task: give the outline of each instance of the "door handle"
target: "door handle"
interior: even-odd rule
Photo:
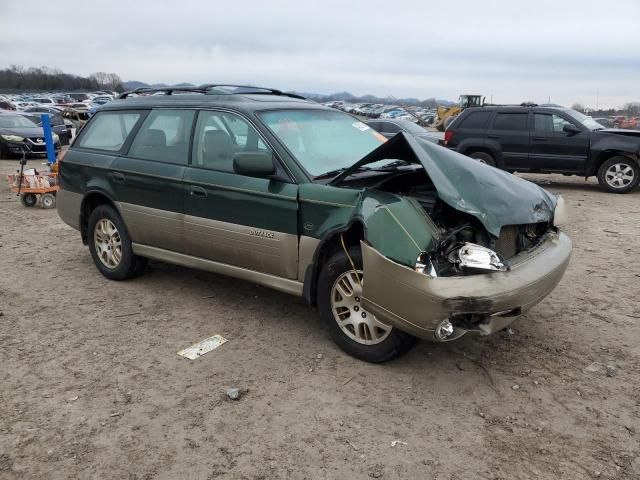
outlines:
[[[113,177],[115,182],[120,183],[125,183],[125,175],[119,172],[113,172]]]
[[[535,141],[545,141],[548,139],[545,137],[533,137],[531,138]]]
[[[206,197],[207,193],[205,189],[201,187],[193,186],[195,187],[191,187],[190,194],[191,196]]]

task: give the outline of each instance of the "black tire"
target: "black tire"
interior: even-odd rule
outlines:
[[[495,159],[489,154],[485,152],[472,152],[469,156],[469,157],[491,166],[495,167],[496,166]]]
[[[37,197],[35,194],[31,193],[27,193],[25,194],[21,194],[20,196],[20,200],[23,206],[28,207],[33,207],[36,205],[37,201]]]
[[[409,350],[416,342],[416,338],[393,327],[386,338],[379,343],[371,345],[366,345],[358,342],[349,337],[341,328],[334,317],[331,301],[332,290],[337,279],[345,273],[353,270],[350,262],[342,249],[331,256],[322,267],[319,275],[317,293],[317,303],[320,314],[334,341],[343,351],[352,356],[366,362],[377,363],[385,362],[401,356]],[[360,248],[351,246],[348,251],[356,269],[362,269],[362,258]]]
[[[133,253],[131,241],[126,226],[120,216],[114,208],[108,205],[100,205],[91,212],[89,218],[87,232],[89,249],[96,268],[108,279],[119,281],[128,279],[134,277],[139,271],[137,264],[137,258]],[[115,227],[120,240],[121,250],[120,260],[115,266],[110,267],[101,260],[96,248],[95,233],[96,235],[96,225],[103,219],[112,223]]]
[[[640,167],[637,161],[624,156],[616,156],[610,158],[603,163],[598,170],[597,175],[598,181],[601,187],[607,192],[620,194],[632,192],[637,188],[640,182]],[[626,176],[623,178],[614,178],[616,168]],[[628,176],[631,176],[628,183],[624,183]]]
[[[56,198],[54,194],[52,193],[47,193],[42,195],[40,199],[42,208],[47,209],[51,209],[55,208],[56,204]]]

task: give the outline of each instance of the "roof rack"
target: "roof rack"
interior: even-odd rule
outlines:
[[[245,94],[259,94],[285,96],[293,98],[306,100],[305,97],[293,93],[289,93],[276,89],[243,85],[223,84],[206,84],[196,87],[163,87],[159,88],[147,87],[142,87],[132,90],[124,92],[117,97],[120,99],[124,99],[133,94],[149,94],[159,92],[163,92],[167,95],[171,95],[175,92],[198,93],[216,95]]]

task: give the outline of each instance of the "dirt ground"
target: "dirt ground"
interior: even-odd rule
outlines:
[[[0,403],[0,479],[368,479],[640,479],[640,302],[637,295],[640,278],[640,194],[614,195],[601,192],[594,181],[558,176],[526,176],[554,192],[563,192],[573,214],[567,229],[574,242],[575,252],[565,278],[551,296],[515,323],[512,330],[489,337],[469,337],[452,344],[421,343],[404,358],[382,365],[370,365],[346,356],[333,344],[316,315],[302,300],[234,279],[154,262],[143,277],[122,283],[108,281],[97,272],[77,233],[60,221],[55,210],[22,207],[9,191],[3,175],[14,171],[17,161],[0,161]],[[176,355],[177,351],[214,334],[222,334],[229,342],[193,362]],[[244,390],[240,401],[230,401],[224,393],[231,386]]]

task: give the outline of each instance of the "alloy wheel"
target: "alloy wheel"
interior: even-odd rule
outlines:
[[[634,181],[635,173],[632,167],[625,163],[616,163],[609,166],[605,172],[605,180],[609,186],[615,189],[620,189],[625,187]]]
[[[363,275],[361,271],[350,270],[344,273],[337,278],[331,290],[331,307],[334,318],[340,328],[345,335],[356,342],[365,345],[374,345],[383,342],[392,331],[392,327],[377,320],[375,316],[362,308],[361,301]]]
[[[122,259],[122,244],[119,232],[113,222],[107,218],[102,218],[96,223],[94,231],[94,243],[96,252],[102,264],[111,269],[115,269],[120,263]]]

